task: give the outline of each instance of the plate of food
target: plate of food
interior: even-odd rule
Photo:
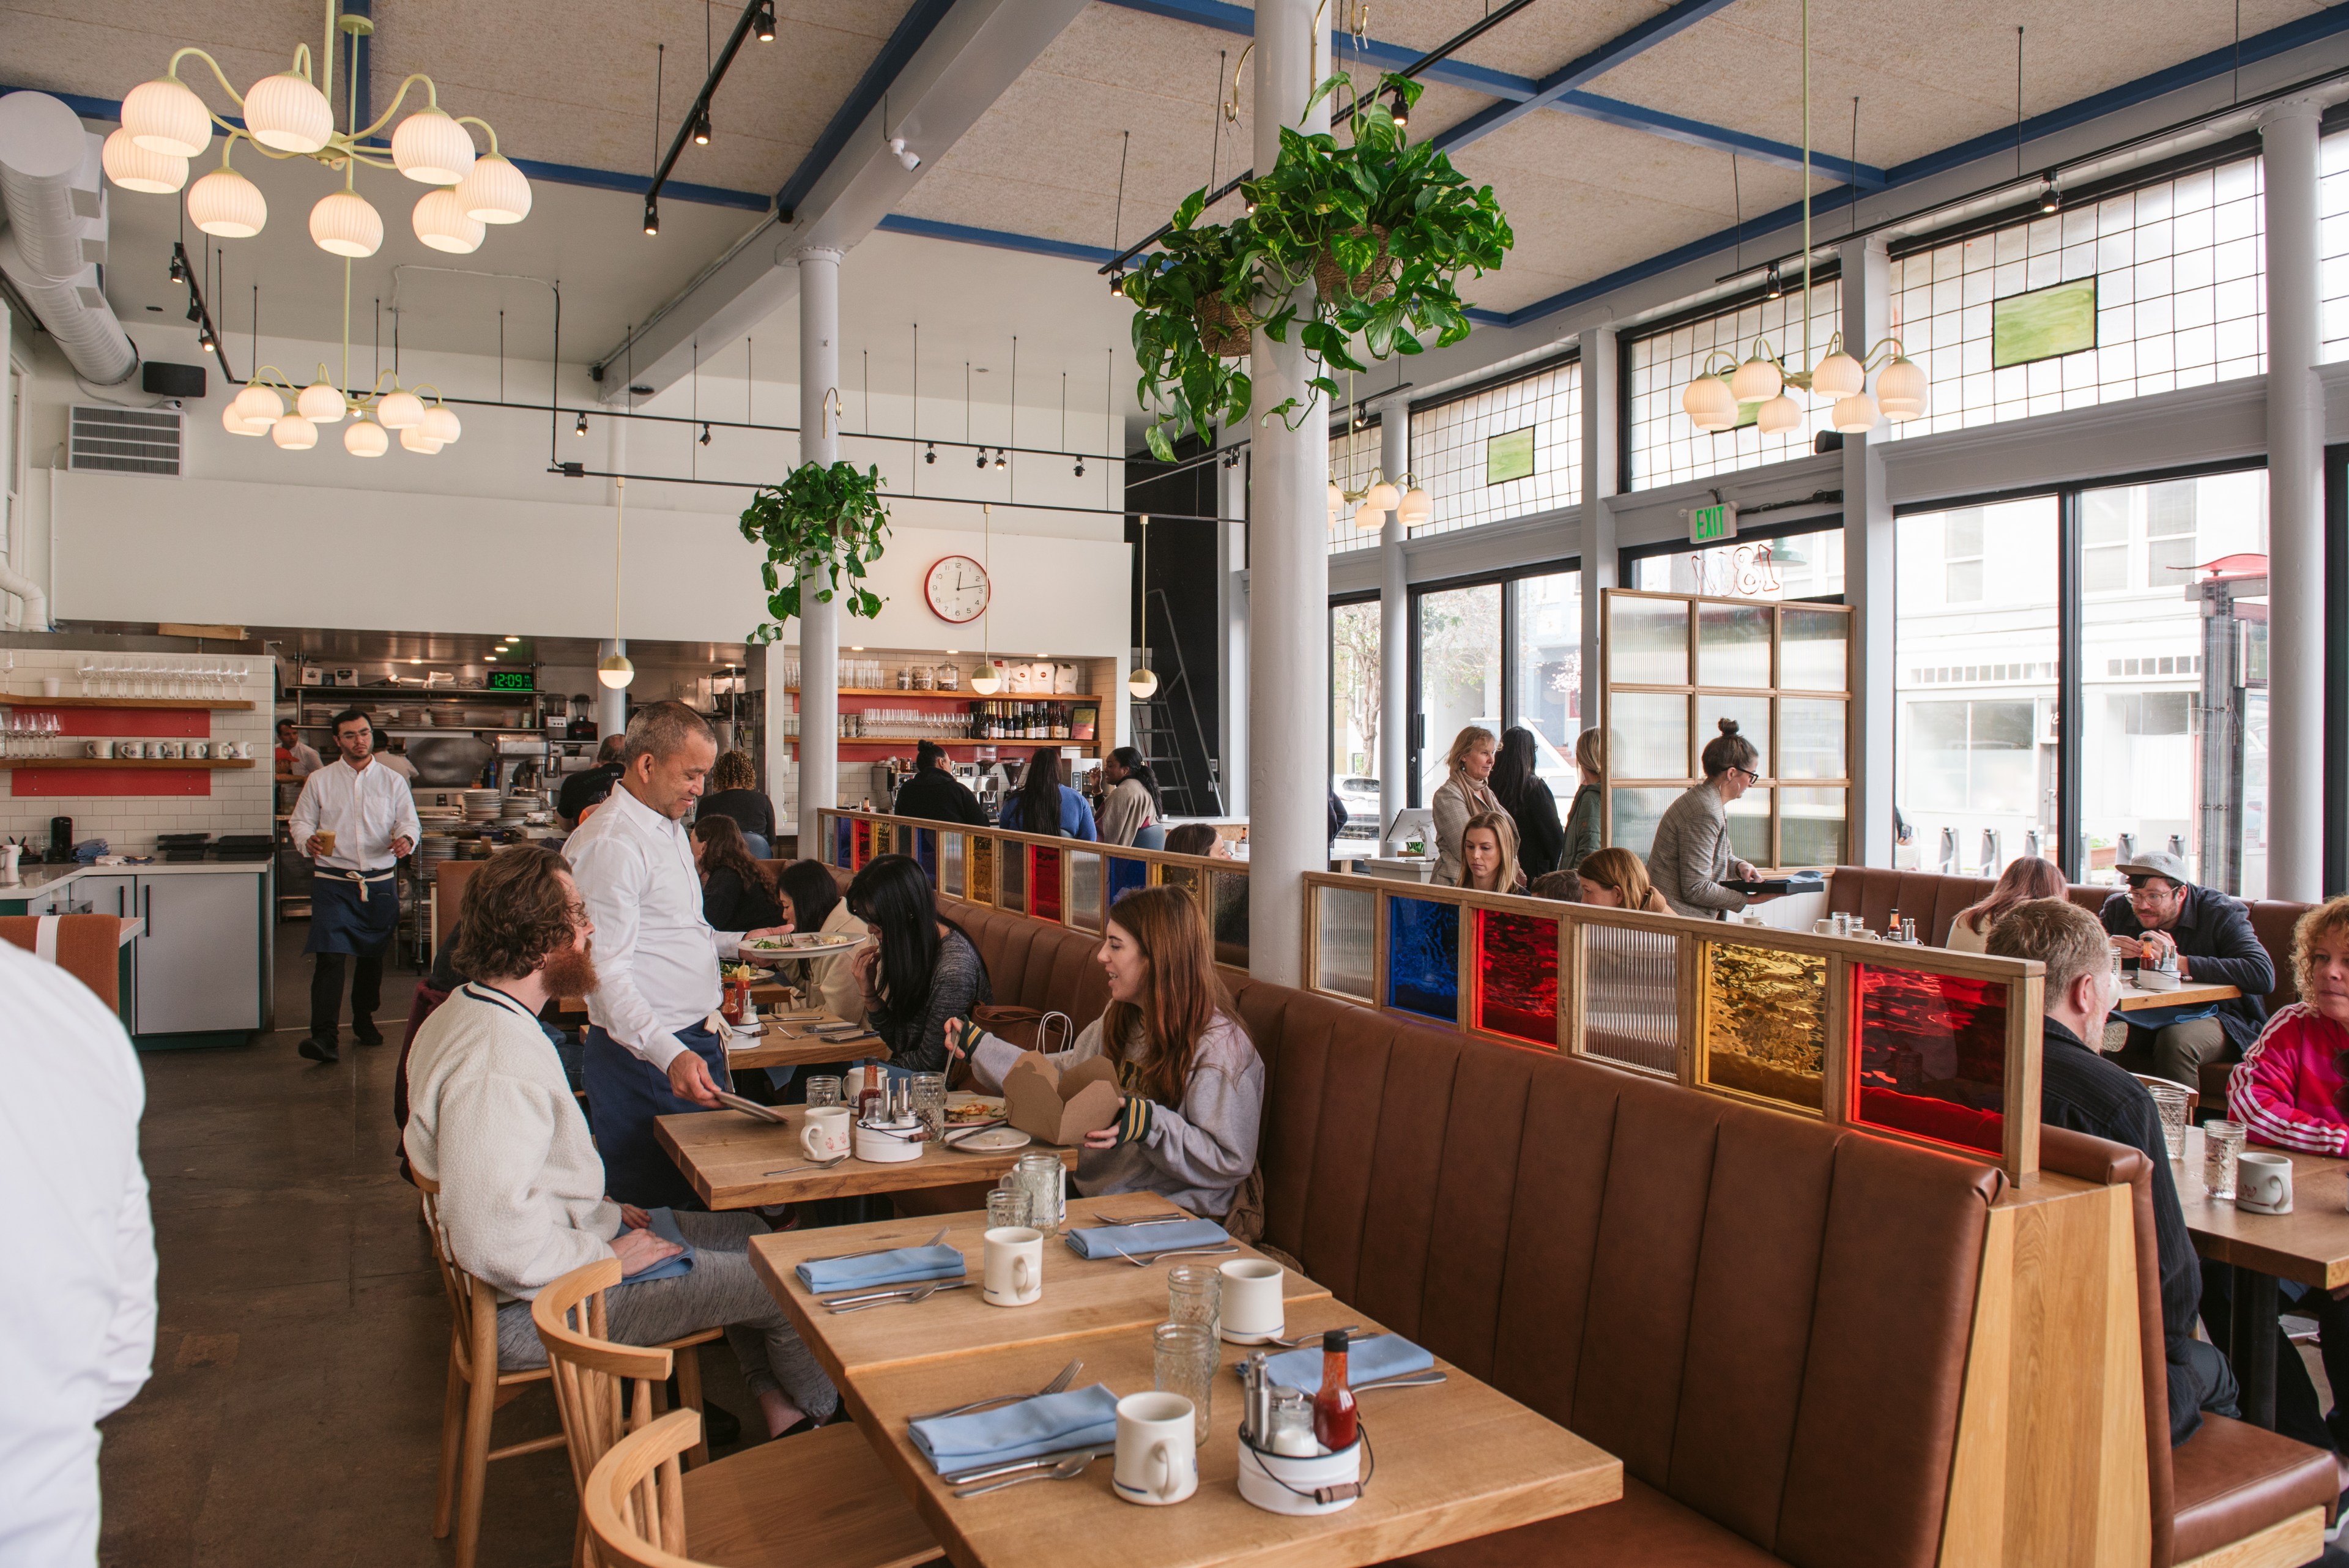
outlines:
[[[783,935],[746,940],[740,945],[742,952],[796,959],[830,956],[852,950],[864,940],[864,937],[831,936],[816,932],[795,932]]]
[[[1004,1126],[997,1126],[983,1130],[963,1134],[949,1129],[946,1140],[947,1147],[957,1151],[984,1152],[1002,1152],[1027,1147],[1032,1140],[1028,1133]]]
[[[946,1115],[948,1131],[1001,1126],[1006,1119],[1003,1099],[999,1097],[969,1093],[949,1094]]]

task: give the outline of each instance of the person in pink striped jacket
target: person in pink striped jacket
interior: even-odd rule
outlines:
[[[2228,1114],[2247,1127],[2247,1141],[2312,1154],[2337,1157],[2349,1153],[2349,895],[2309,909],[2296,925],[2291,960],[2300,999],[2274,1013],[2229,1078]],[[2320,1421],[2313,1386],[2296,1355],[2278,1358],[2277,1430],[2303,1441],[2333,1448],[2349,1486],[2349,1412],[2339,1405]],[[2323,1359],[2338,1401],[2349,1396],[2349,1302],[2322,1290],[2282,1283],[2283,1310],[2318,1322]]]

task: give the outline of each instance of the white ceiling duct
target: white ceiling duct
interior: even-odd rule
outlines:
[[[82,379],[94,385],[111,386],[126,379],[138,369],[139,355],[100,290],[98,267],[106,259],[107,213],[98,136],[85,130],[74,111],[59,99],[41,92],[17,91],[0,98],[0,202],[4,202],[10,227],[0,238],[0,268],[25,297]]]

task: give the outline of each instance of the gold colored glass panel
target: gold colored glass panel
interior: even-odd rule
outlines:
[[[1822,1107],[1824,1061],[1826,1039],[1826,957],[1790,953],[1728,942],[1707,943],[1699,1070],[1701,1082],[1813,1111]]]
[[[990,904],[994,902],[995,863],[998,846],[997,840],[988,836],[974,834],[969,838],[969,879],[967,896],[973,903]]]

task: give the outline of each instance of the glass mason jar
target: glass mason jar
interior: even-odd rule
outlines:
[[[1030,1196],[1024,1186],[1001,1186],[988,1192],[987,1202],[988,1228],[992,1229],[1025,1227],[1029,1225],[1030,1210]]]
[[[1019,1158],[1012,1171],[1030,1196],[1030,1225],[1048,1236],[1054,1234],[1065,1219],[1064,1167],[1057,1155],[1032,1152]]]
[[[1219,1336],[1222,1275],[1217,1265],[1208,1262],[1188,1262],[1171,1265],[1168,1272],[1169,1305],[1168,1323],[1179,1324],[1195,1324],[1206,1327],[1212,1335]]]
[[[1208,1440],[1212,1423],[1212,1393],[1219,1359],[1219,1348],[1213,1331],[1197,1324],[1165,1324],[1154,1329],[1154,1386],[1158,1391],[1174,1393],[1191,1400],[1195,1408],[1195,1443],[1203,1448]]]

